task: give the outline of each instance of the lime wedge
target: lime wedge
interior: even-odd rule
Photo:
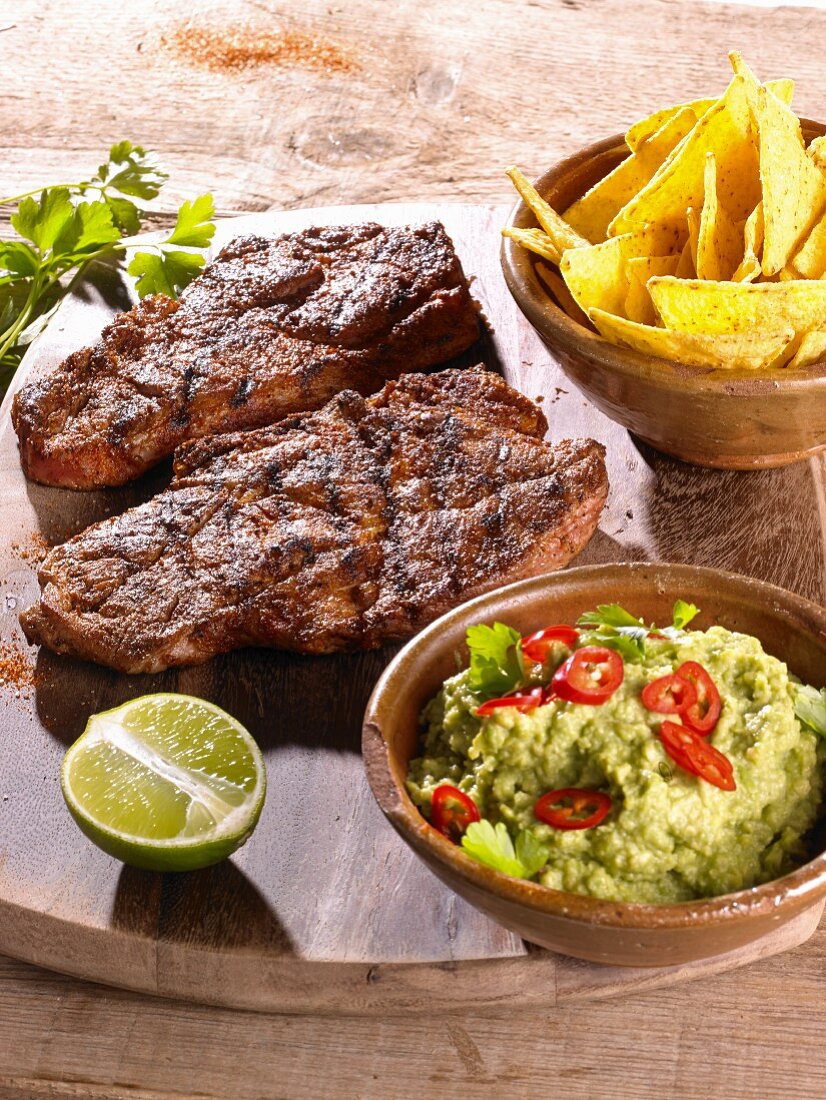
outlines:
[[[114,709],[92,715],[82,736],[67,751],[61,770],[61,786],[68,808],[84,833],[103,850],[130,865],[152,870],[193,870],[225,859],[248,839],[260,816],[266,789],[265,767],[261,752],[248,731],[225,711],[201,699],[179,694],[154,694],[140,697]]]

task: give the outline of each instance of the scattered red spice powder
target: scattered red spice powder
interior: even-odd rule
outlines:
[[[220,29],[200,26],[187,22],[164,34],[160,45],[192,63],[202,65],[214,71],[243,71],[259,65],[297,66],[324,72],[348,72],[360,67],[355,59],[335,43],[297,32],[267,32],[258,27],[243,25]]]
[[[38,532],[33,532],[29,537],[28,544],[12,543],[11,549],[19,559],[25,562],[30,562],[38,564],[43,560],[51,548],[45,538]]]
[[[12,689],[18,698],[21,694],[27,697],[34,684],[34,668],[27,656],[14,642],[0,641],[0,687]]]

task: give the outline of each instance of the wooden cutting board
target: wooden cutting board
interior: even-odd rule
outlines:
[[[370,690],[393,651],[321,659],[253,650],[228,655],[199,668],[131,678],[95,666],[28,650],[17,626],[17,612],[35,599],[37,545],[59,543],[88,524],[151,496],[170,476],[165,469],[127,489],[78,494],[27,484],[20,469],[6,401],[0,414],[0,626],[2,638],[23,650],[34,667],[34,686],[0,685],[0,952],[63,972],[118,986],[227,1006],[291,1012],[366,1014],[512,1006],[550,1007],[573,999],[614,995],[728,969],[800,944],[816,929],[822,903],[751,948],[701,963],[654,970],[605,967],[566,958],[525,944],[455,897],[424,868],[385,822],[369,792],[359,754],[361,718]],[[403,204],[328,208],[253,216],[222,223],[217,244],[248,230],[272,234],[317,224],[375,220],[389,224],[440,218],[452,236],[490,327],[479,353],[527,395],[542,400],[553,439],[589,434],[607,445],[612,490],[598,531],[577,563],[651,559],[713,565],[762,577],[822,603],[826,588],[824,458],[781,470],[739,473],[694,469],[659,456],[600,415],[566,380],[511,301],[498,266],[499,234],[505,208],[458,205]],[[63,804],[57,775],[64,750],[82,731],[90,714],[149,691],[181,691],[213,700],[247,724],[267,757],[269,795],[257,832],[232,860],[199,873],[159,875],[126,868],[93,847],[74,826]],[[16,382],[94,339],[112,312],[129,306],[128,292],[115,274],[103,268],[94,284],[68,299],[42,339],[32,347]]]

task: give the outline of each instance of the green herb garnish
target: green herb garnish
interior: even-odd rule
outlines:
[[[484,819],[469,825],[462,838],[462,849],[478,861],[513,877],[529,879],[538,873],[547,862],[550,854],[549,846],[536,839],[530,830],[522,830],[517,836],[515,848],[506,826],[501,821],[494,826],[490,821]]]
[[[801,722],[810,729],[821,736],[826,737],[826,689],[817,689],[811,686],[799,684],[795,686],[794,710],[796,715]]]
[[[17,212],[10,217],[11,225],[23,240],[0,240],[0,392],[6,388],[27,347],[43,327],[59,301],[83,275],[92,262],[106,258],[120,259],[131,254],[128,271],[137,277],[138,296],[161,292],[173,297],[189,284],[205,263],[203,252],[214,236],[212,197],[205,194],[181,206],[175,227],[166,239],[149,245],[132,239],[140,230],[145,213],[132,199],[151,200],[157,197],[168,175],[143,148],[124,140],[111,147],[108,160],[90,180],[44,188],[0,200],[0,206],[17,206]]]
[[[674,605],[672,615],[672,625],[675,630],[684,630],[687,625],[699,614],[700,610],[697,606],[691,603],[678,599]]]
[[[482,696],[495,697],[505,694],[523,681],[525,675],[520,633],[500,622],[496,622],[493,626],[477,625],[467,628],[466,641],[470,656],[469,686],[474,693]]]
[[[590,627],[599,644],[618,650],[626,660],[636,661],[645,656],[645,641],[652,634],[662,634],[672,638],[683,631],[699,612],[700,608],[679,598],[672,609],[672,626],[660,629],[653,623],[647,626],[642,619],[636,618],[618,604],[600,604],[596,611],[583,614],[576,625]]]

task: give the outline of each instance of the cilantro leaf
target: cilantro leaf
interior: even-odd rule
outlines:
[[[474,693],[492,697],[506,693],[524,679],[524,665],[519,632],[497,621],[492,627],[481,624],[469,627],[466,633],[466,642],[470,655],[469,686]]]
[[[796,715],[801,722],[810,729],[821,736],[826,737],[826,689],[817,689],[808,685],[795,685],[794,711]]]
[[[176,224],[166,243],[189,247],[202,248],[208,247],[215,233],[215,227],[211,220],[214,216],[214,207],[212,195],[207,193],[197,197],[191,202],[185,200],[179,210]]]
[[[515,848],[506,826],[501,821],[494,826],[489,820],[484,819],[469,825],[462,838],[462,847],[465,852],[478,861],[503,873],[519,878],[529,878],[536,874],[547,862],[550,850],[548,846],[535,839],[529,829],[519,832]]]
[[[674,605],[672,615],[672,625],[677,630],[684,630],[687,625],[699,614],[700,610],[697,606],[692,603],[688,603],[681,599],[677,599]]]
[[[109,208],[113,223],[123,235],[136,235],[140,228],[140,216],[137,206],[128,199],[104,193],[103,200]]]
[[[74,210],[70,234],[66,233],[63,244],[65,249],[75,255],[99,248],[120,239],[120,232],[113,222],[111,211],[103,202],[82,202]]]
[[[13,227],[23,238],[29,240],[42,252],[48,252],[53,249],[70,227],[74,214],[74,208],[71,202],[68,188],[58,187],[42,191],[39,201],[32,197],[25,198],[19,205],[17,213],[11,216],[10,220]]]
[[[137,277],[136,287],[139,295],[142,299],[149,294],[161,293],[173,298],[199,273],[205,262],[205,257],[199,253],[160,249],[157,253],[137,252],[127,267],[129,274]]]
[[[125,140],[111,146],[108,163],[99,166],[97,179],[89,182],[92,187],[101,183],[108,189],[113,189],[124,195],[148,200],[157,197],[161,188],[168,178],[168,174],[159,166],[151,154],[147,154],[143,147]]]
[[[526,829],[517,834],[515,849],[516,857],[523,866],[523,877],[531,878],[536,874],[547,864],[550,854],[550,846],[536,838],[532,832]]]
[[[29,245],[21,241],[0,241],[0,268],[13,276],[25,278],[35,274],[39,266],[39,259],[34,249]]]
[[[577,626],[591,626],[598,635],[600,643],[618,649],[627,660],[637,660],[644,656],[645,648],[645,640],[654,627],[646,627],[643,621],[636,618],[618,604],[602,604],[593,612],[587,612],[580,616]]]

